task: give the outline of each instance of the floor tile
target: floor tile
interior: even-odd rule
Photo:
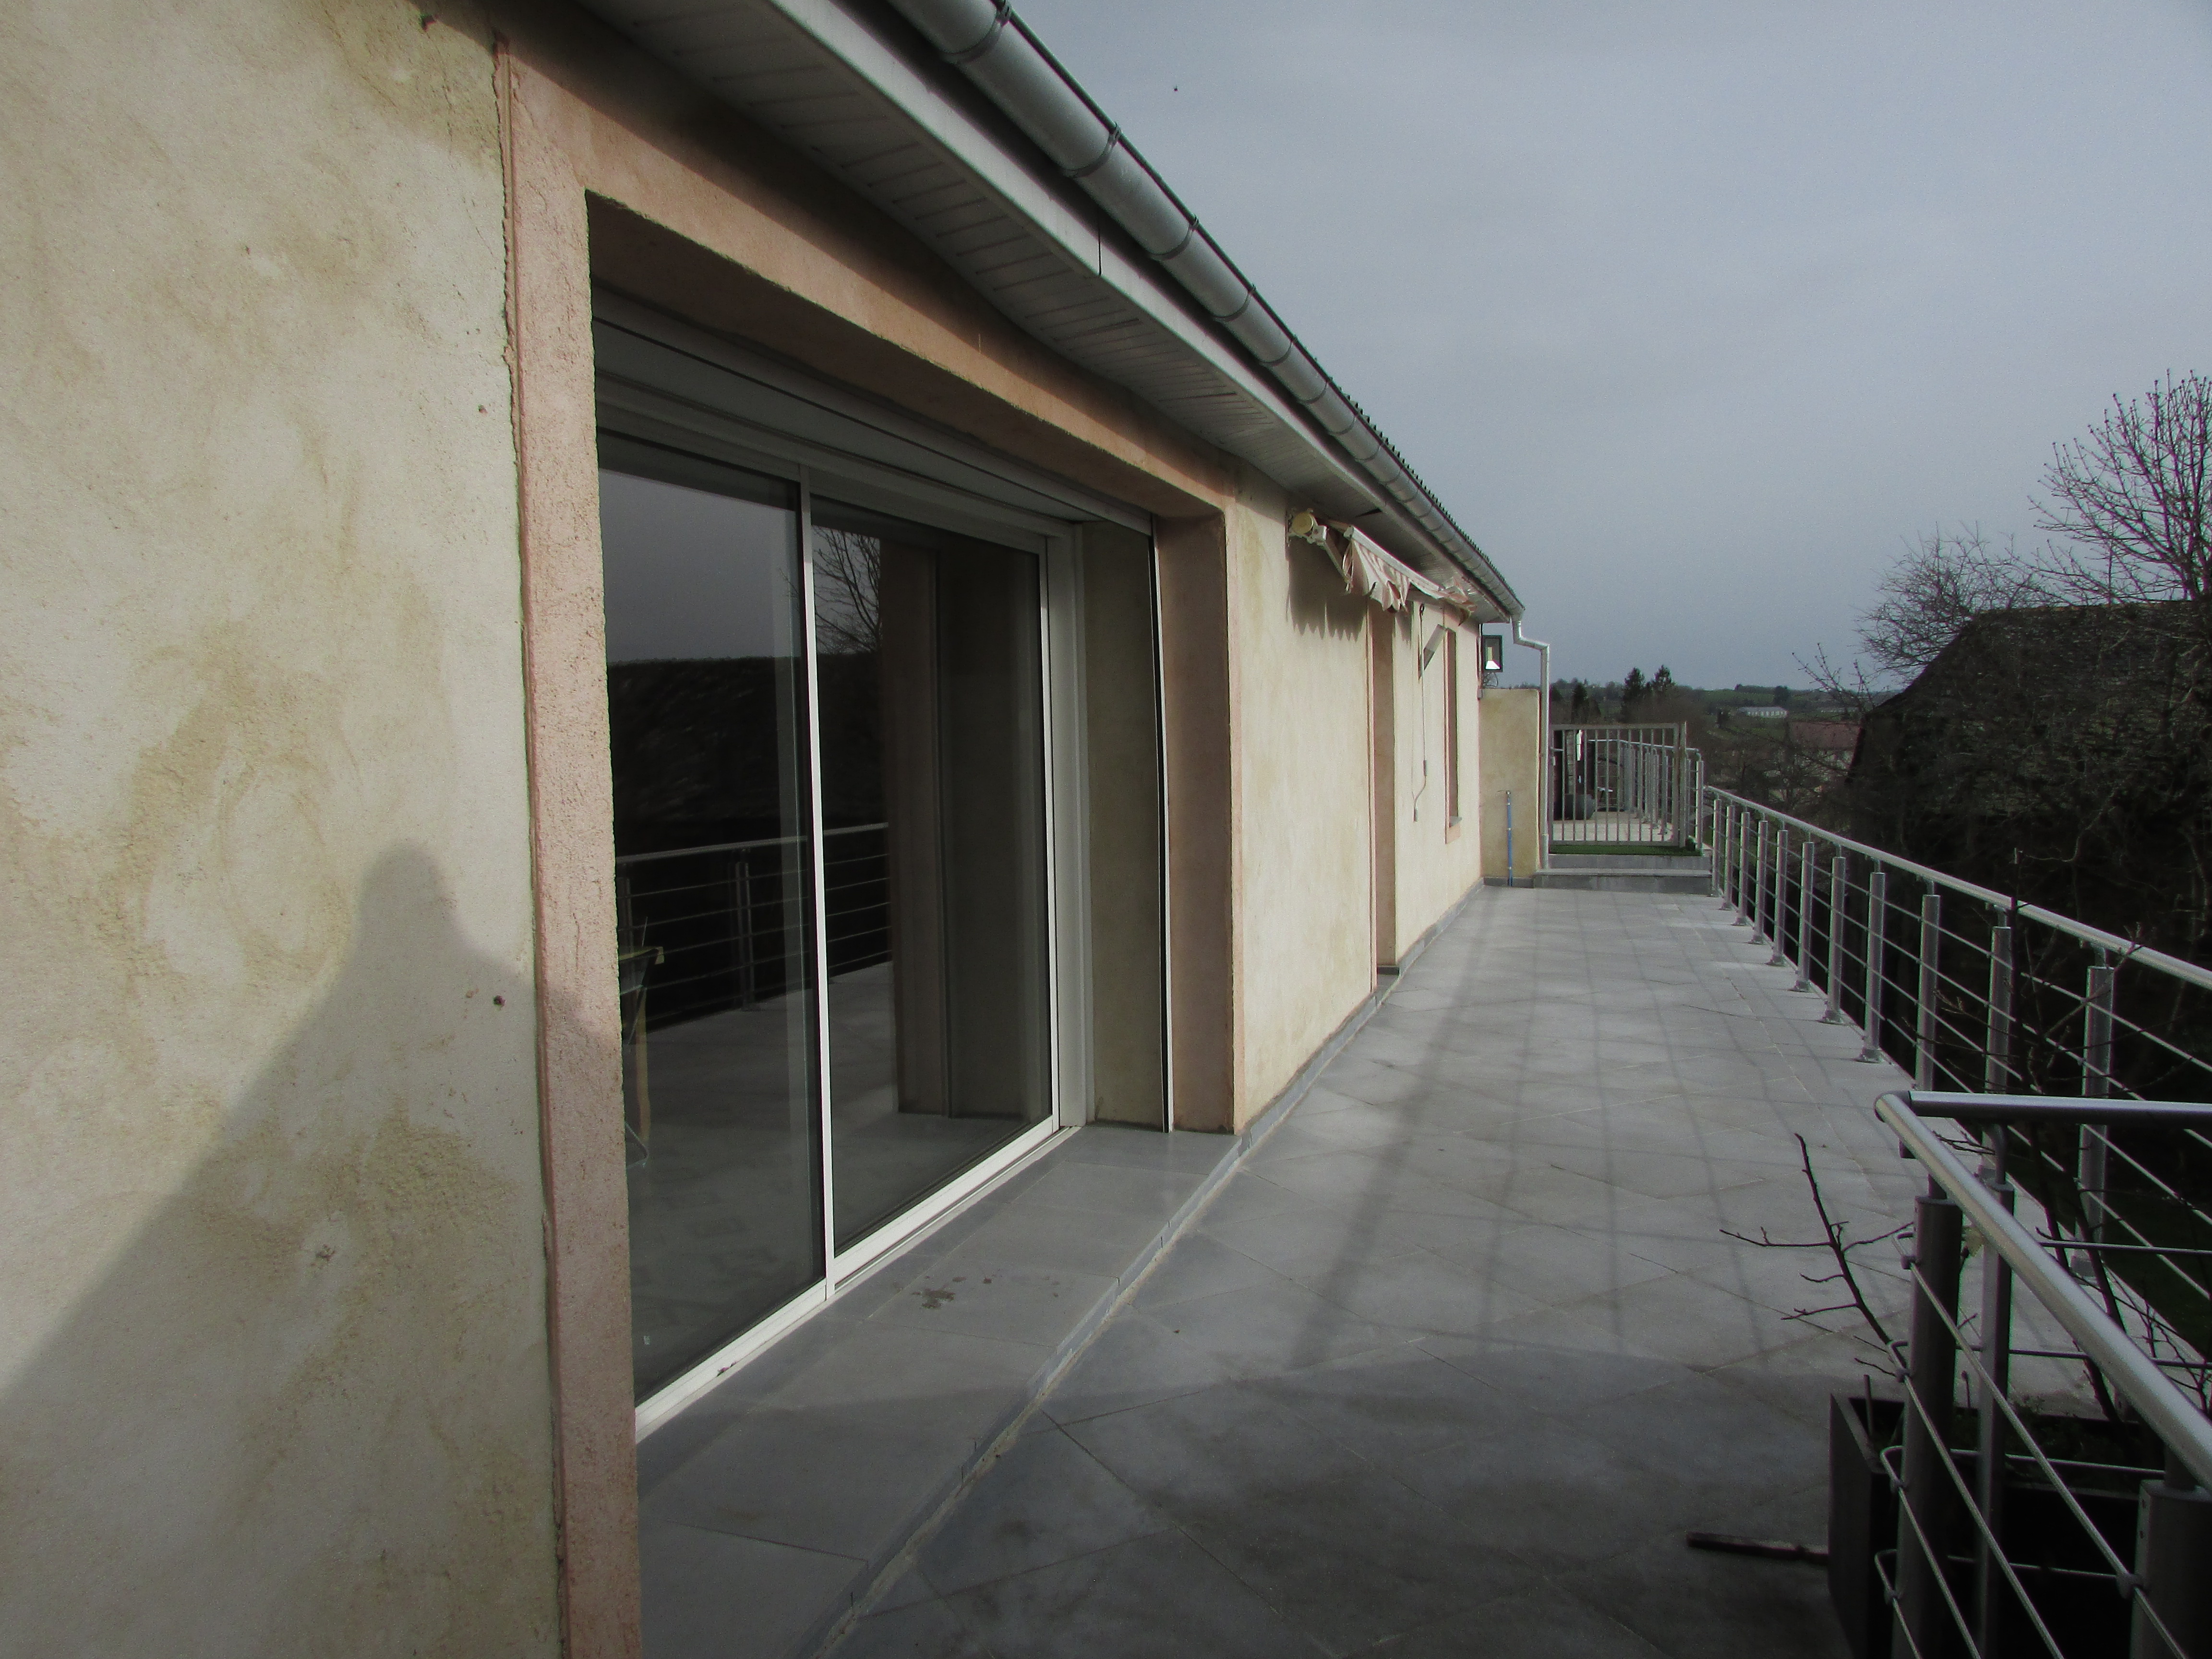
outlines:
[[[923,1549],[918,1561],[933,1589],[945,1595],[1166,1529],[1168,1522],[1066,1434],[1056,1430],[1019,1439],[983,1476]]]
[[[1396,982],[1393,993],[1091,1340],[1014,1443],[945,1516],[909,1571],[844,1638],[839,1659],[1337,1654],[1674,1659],[1839,1650],[1820,1576],[1801,1566],[1693,1554],[1682,1540],[1692,1526],[1819,1541],[1828,1391],[1857,1386],[1875,1353],[1848,1318],[1789,1319],[1833,1291],[1803,1283],[1818,1253],[1756,1249],[1727,1233],[1812,1236],[1796,1135],[1803,1135],[1832,1212],[1867,1237],[1908,1213],[1915,1182],[1868,1106],[1895,1073],[1853,1062],[1858,1043],[1704,896],[1483,890]],[[820,1317],[844,1328],[737,1376],[692,1426],[644,1447],[648,1573],[668,1650],[757,1654],[812,1601],[817,1621],[941,1492],[929,1468],[972,1456],[1018,1413],[1077,1304],[1104,1296],[1124,1252],[1145,1249],[1232,1143],[1114,1131],[1075,1139],[1076,1155],[1032,1167],[988,1213],[964,1214]],[[772,1577],[759,1633],[737,1630],[723,1589]],[[1902,1302],[1885,1245],[1861,1253],[1879,1309]]]
[[[993,1659],[989,1651],[944,1601],[933,1599],[874,1613],[860,1620],[830,1651],[835,1659]]]
[[[977,1236],[916,1277],[872,1317],[872,1322],[1057,1347],[1113,1290],[1113,1280],[1107,1276],[1024,1263],[988,1236]]]
[[[1281,1275],[1253,1257],[1231,1247],[1202,1229],[1185,1235],[1160,1259],[1137,1289],[1133,1305],[1152,1310],[1221,1292],[1237,1291],[1279,1279]]]
[[[1295,1414],[1306,1425],[1378,1465],[1470,1437],[1509,1430],[1530,1410],[1525,1404],[1414,1345],[1372,1352],[1340,1362],[1254,1382],[1245,1386]]]
[[[1756,1393],[1708,1373],[1586,1407],[1565,1420],[1638,1462],[1740,1501],[1765,1501],[1821,1480],[1826,1468],[1826,1431],[1766,1404]]]
[[[1679,1539],[1662,1539],[1557,1579],[1558,1587],[1638,1632],[1674,1659],[1768,1659],[1784,1653],[1796,1659],[1843,1659],[1848,1651],[1828,1596],[1825,1573],[1807,1565],[1688,1550]]]
[[[1481,1542],[1551,1572],[1577,1566],[1638,1547],[1656,1536],[1678,1536],[1697,1513],[1698,1490],[1690,1480],[1640,1462],[1572,1424],[1536,1416],[1504,1431],[1418,1454],[1390,1466],[1397,1479],[1449,1514]]]
[[[1218,1360],[1234,1376],[1256,1376],[1297,1370],[1375,1349],[1403,1345],[1419,1333],[1385,1327],[1362,1317],[1298,1285],[1280,1281],[1216,1294],[1162,1309],[1149,1317]]]
[[[1528,1322],[1514,1322],[1481,1338],[1431,1337],[1420,1343],[1422,1349],[1525,1407],[1564,1413],[1677,1382],[1696,1374],[1688,1366],[1647,1354],[1613,1352],[1594,1347],[1562,1347],[1534,1340],[1518,1328]]]
[[[1412,1498],[1402,1484],[1370,1468],[1352,1474],[1313,1479],[1269,1492],[1265,1499],[1191,1516],[1182,1525],[1193,1538],[1277,1610],[1281,1618],[1331,1654],[1347,1654],[1535,1582],[1531,1567],[1436,1508]]]
[[[968,1590],[949,1599],[954,1610],[996,1659],[1313,1659],[1316,1649],[1218,1561],[1180,1532],[1153,1535]]]
[[[1170,1520],[1217,1514],[1226,1506],[1258,1502],[1322,1478],[1357,1476],[1371,1467],[1363,1456],[1322,1432],[1265,1392],[1240,1385],[1228,1384],[1069,1425],[1069,1436],[1121,1480]]]
[[[909,1408],[894,1415],[858,1411],[800,1413],[762,1410],[739,1421],[661,1485],[643,1506],[648,1519],[872,1560],[887,1558],[933,1501],[950,1492],[973,1449],[957,1431],[933,1427],[927,1413]]]
[[[1377,1645],[1370,1650],[1374,1659],[1666,1659],[1661,1650],[1606,1613],[1549,1585],[1541,1583],[1485,1602],[1477,1607]]]
[[[1447,1261],[1424,1249],[1371,1261],[1342,1258],[1315,1271],[1293,1273],[1295,1280],[1333,1304],[1377,1326],[1414,1333],[1419,1335],[1480,1333],[1495,1323],[1542,1306],[1537,1300]]]
[[[735,1653],[783,1656],[812,1629],[831,1619],[855,1588],[864,1565],[860,1561],[725,1534],[648,1522],[641,1528],[641,1599],[645,1646],[653,1659],[724,1659]]]
[[[1045,1411],[1058,1422],[1067,1424],[1196,1391],[1230,1380],[1231,1370],[1220,1357],[1144,1313],[1125,1309],[1097,1334],[1043,1402]]]

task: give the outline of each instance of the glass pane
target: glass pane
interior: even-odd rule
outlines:
[[[813,538],[827,898],[833,1186],[836,1240],[842,1249],[1048,1115],[1045,852],[1040,572],[1034,556],[817,501]]]
[[[811,941],[811,868],[797,517],[784,486],[604,439],[601,483],[630,1230],[635,1382],[641,1399],[818,1279],[823,1273]]]

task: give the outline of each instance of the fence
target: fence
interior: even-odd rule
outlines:
[[[2212,1106],[1915,1092],[1885,1095],[1876,1109],[1930,1178],[1913,1219],[1911,1337],[1898,1347],[1906,1382],[1893,1433],[1879,1425],[1870,1397],[1861,1425],[1871,1465],[1895,1509],[1894,1547],[1883,1547],[1882,1504],[1832,1500],[1832,1517],[1867,1516],[1860,1535],[1831,1520],[1831,1582],[1857,1651],[1976,1655],[2118,1656],[2155,1659],[2212,1655],[2212,1425],[2203,1414],[2202,1365],[2193,1400],[2171,1380],[2191,1361],[2158,1354],[2148,1328],[2085,1287],[2053,1246],[2015,1217],[2007,1165],[2028,1126],[2054,1121],[2078,1130],[2152,1123],[2184,1134],[2212,1127]],[[2026,1411],[2013,1400],[2012,1361],[2021,1355],[2072,1358],[2088,1368],[2106,1413],[2103,1423]],[[2015,1341],[2014,1289],[2025,1288],[2075,1344],[2069,1351],[2023,1347]],[[1979,1317],[1960,1313],[1962,1245],[1967,1224],[1984,1247]],[[2077,1257],[2135,1247],[2077,1237],[2064,1248]],[[1966,1135],[1942,1133],[1931,1119],[1965,1125]],[[1962,1365],[1970,1408],[1955,1404]],[[1836,1481],[1850,1481],[1850,1462],[1838,1458]],[[1962,1163],[1960,1152],[1980,1154],[1978,1172]]]
[[[808,921],[813,898],[805,839],[785,836],[626,854],[616,859],[619,981],[627,1128],[632,1164],[644,1163],[650,1144],[652,1114],[647,1054],[649,1032],[779,999],[806,983]],[[826,930],[820,953],[831,979],[890,960],[888,824],[874,823],[827,830],[822,860]]]
[[[787,836],[710,844],[627,855],[616,860],[618,917],[626,991],[651,992],[658,1027],[781,996],[800,981],[806,906],[811,903],[803,837]],[[827,830],[823,865],[827,926],[823,951],[830,978],[890,959],[887,824],[876,823]]]
[[[1939,1090],[1956,1115],[1975,1114],[1969,1097],[2005,1097],[2005,1113],[1984,1145],[1983,1184],[2006,1206],[2015,1187],[2039,1202],[2046,1231],[2030,1241],[2064,1258],[2100,1315],[2168,1386],[2186,1390],[2198,1421],[2212,1395],[2204,1357],[2212,1348],[2212,1109],[2151,1110],[2129,1102],[2212,1098],[2212,971],[1880,851],[1717,789],[1705,790],[1700,806],[1717,893],[1807,992],[1826,996],[1826,1019],[1858,1027],[1863,1060],[1891,1059],[1912,1075],[1921,1103]],[[1984,1348],[1965,1341],[1955,1318],[1955,1257],[1944,1267],[1944,1224],[1956,1239],[1955,1211],[1949,1223],[1922,1215],[1916,1239],[1915,1376],[1948,1344],[1967,1351],[1984,1401],[1978,1419],[2023,1437],[2048,1498],[2081,1527],[2074,1553],[2028,1563],[1996,1585],[1990,1512],[1970,1504],[1976,1578],[1956,1588],[1955,1540],[1907,1507],[1899,1518],[1898,1628],[1914,1653],[2112,1653],[2111,1621],[2069,1638],[2020,1587],[2027,1580],[2102,1583],[2126,1614],[2134,1589],[2110,1516],[2075,1490],[2084,1474],[2136,1480],[2161,1472],[2118,1453],[2074,1459],[2069,1485],[2056,1475],[2069,1461],[2037,1448],[2004,1391],[2011,1356],[2069,1357],[2011,1346],[2006,1269],[1984,1273]],[[1995,1478],[2010,1467],[2000,1445],[1954,1457],[1932,1425],[1923,1425],[1936,1451],[1895,1444],[1894,1484],[1943,1510],[1967,1455]],[[1950,1419],[1948,1382],[1909,1398],[1906,1422]],[[2087,1374],[2116,1424],[2133,1396],[2114,1397],[2110,1354]],[[2154,1616],[2137,1617],[2136,1653],[2166,1654]],[[1911,1107],[1886,1103],[1883,1115],[1922,1153],[1907,1132]],[[2212,1558],[2198,1556],[2195,1580],[2212,1595]],[[1868,1401],[1860,1431],[1881,1440],[1875,1401]],[[2212,1659],[2212,1624],[2203,1644],[2189,1650]],[[2189,1513],[2212,1510],[2200,1490]],[[2121,1502],[2131,1525],[2135,1493]]]
[[[1688,845],[1693,834],[1702,781],[1702,755],[1685,746],[1683,728],[1678,725],[1638,726],[1568,726],[1553,727],[1549,763],[1553,845],[1569,851]]]

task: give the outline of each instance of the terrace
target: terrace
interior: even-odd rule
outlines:
[[[1831,1211],[1871,1235],[1907,1213],[1915,1183],[1869,1106],[1899,1074],[1856,1062],[1860,1046],[1707,896],[1489,888],[1478,893],[1294,1104],[1260,1134],[1041,1393],[1019,1408],[862,1591],[839,1655],[1346,1654],[1367,1650],[1516,1654],[1842,1653],[1817,1569],[1688,1551],[1690,1528],[1820,1542],[1825,1525],[1827,1394],[1856,1387],[1872,1354],[1852,1316],[1790,1317],[1834,1298],[1807,1283],[1808,1252],[1754,1249],[1728,1235],[1818,1236],[1797,1138],[1802,1135]],[[699,1446],[647,1440],[648,1647],[656,1656],[713,1648],[719,1599],[697,1552],[744,1525],[726,1516],[666,1530],[687,1468],[694,1484],[748,1412],[732,1401]],[[938,1308],[946,1334],[976,1331],[946,1261],[925,1246],[840,1340],[739,1386],[748,1401],[818,1397],[851,1328],[917,1330]],[[1877,1251],[1866,1265],[1885,1310],[1903,1305],[1905,1283]],[[923,1416],[957,1411],[951,1389]],[[811,1563],[793,1549],[783,1580]]]
[[[1882,919],[1908,872],[1875,867],[1857,878],[1881,903],[1852,913],[1849,866],[1762,847],[1756,814],[1709,796],[1723,898],[1680,891],[1680,873],[1477,892],[1278,1110],[1240,1139],[1078,1131],[643,1446],[648,1638],[654,1656],[742,1650],[974,1659],[1158,1654],[1842,1655],[1854,1651],[1817,1564],[1689,1548],[1692,1532],[1823,1547],[1830,1542],[1832,1395],[1857,1396],[1890,1449],[1869,1455],[1875,1522],[1860,1541],[1882,1632],[1898,1575],[1894,1489],[1922,1516],[1890,1356],[1832,1282],[1818,1203],[1844,1231],[1868,1310],[1929,1364],[1954,1364],[1900,1240],[1941,1153],[1902,1162],[1899,1136],[1919,1132],[1878,1097],[1910,1086],[1882,1044],[1932,1083],[1959,1085],[1967,1052],[1959,998],[1928,994],[1957,978],[1962,909],[1906,957]],[[1952,1602],[1918,1591],[1917,1635],[1892,1651],[2094,1653],[2130,1613],[2119,1511],[2075,1478],[2106,1534],[2103,1559],[2044,1569],[2102,1587],[2104,1624],[1990,1632],[1992,1573],[2038,1571],[1976,1546],[1951,1511]],[[2038,1410],[2095,1414],[2075,1352],[2091,1340],[2026,1295],[2010,1314],[2010,1398]],[[2053,1065],[2046,1026],[2001,1022],[1991,991],[1982,1044],[1991,1085]],[[2121,1285],[2125,1335],[2202,1389],[2178,1334]],[[2014,998],[2009,932],[1984,940],[2011,1008],[2039,1009],[2027,933]],[[1990,1307],[1985,1251],[1933,1300]],[[2121,1498],[2160,1468],[2154,1443],[2118,1457]],[[2112,1084],[2094,1026],[2078,1070]],[[2054,1218],[2023,1194],[2021,1220],[2047,1237]],[[2026,1424],[2008,1455],[2014,1466],[2043,1455]],[[879,1455],[849,1444],[854,1424],[884,1436]],[[1946,1467],[1972,1483],[1975,1453],[1960,1449]]]

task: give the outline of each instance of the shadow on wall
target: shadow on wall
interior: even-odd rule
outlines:
[[[461,935],[439,868],[417,849],[386,854],[362,884],[350,951],[324,997],[231,1108],[217,1140],[147,1218],[0,1395],[0,1652],[52,1655],[550,1654],[558,1644],[532,988]],[[119,1203],[125,1194],[89,1191],[82,1208]]]
[[[1285,537],[1285,556],[1289,568],[1288,610],[1294,626],[1301,632],[1325,634],[1336,638],[1356,638],[1364,635],[1366,599],[1346,591],[1343,578],[1324,552],[1308,543]]]

